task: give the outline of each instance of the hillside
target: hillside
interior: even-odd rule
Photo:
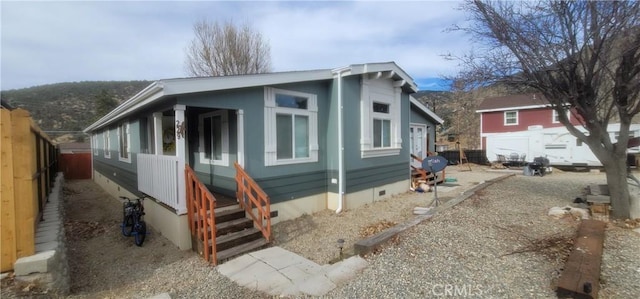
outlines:
[[[119,103],[129,98],[150,84],[150,81],[84,81],[82,82],[72,82],[44,85],[27,88],[2,91],[0,93],[1,98],[15,108],[22,108],[30,112],[34,120],[42,130],[46,132],[52,138],[56,138],[62,135],[72,135],[78,139],[82,139],[81,131],[88,126],[99,117],[96,113],[96,105],[97,97],[101,92],[105,91]]]

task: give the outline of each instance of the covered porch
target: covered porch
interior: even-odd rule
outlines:
[[[176,104],[173,109],[155,112],[151,116],[141,121],[140,131],[141,141],[141,152],[137,154],[136,162],[138,190],[179,215],[187,214],[185,178],[185,166],[188,165],[195,169],[202,181],[216,197],[218,206],[225,206],[238,203],[235,197],[236,185],[233,181],[236,173],[232,163],[236,162],[242,167],[244,163],[242,134],[244,118],[242,110],[228,110],[180,106]],[[236,114],[232,117],[233,125],[229,125],[229,113]],[[217,178],[218,173],[226,174],[226,177]],[[217,182],[226,182],[226,186],[218,186]],[[229,153],[233,149],[237,153]],[[228,191],[220,192],[223,188]]]

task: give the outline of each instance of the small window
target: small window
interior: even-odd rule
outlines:
[[[148,117],[144,117],[139,120],[140,128],[140,152],[148,154],[155,154],[154,140],[153,119]]]
[[[99,151],[98,146],[98,135],[94,133],[92,136],[92,144],[93,154],[97,156]]]
[[[508,111],[504,112],[504,125],[517,125],[518,123],[518,111]]]
[[[130,142],[129,125],[129,122],[121,124],[118,128],[119,146],[119,160],[121,161],[130,162],[130,150],[129,146]]]
[[[285,94],[276,94],[275,97],[277,107],[292,108],[298,109],[302,109],[306,110],[307,108],[307,103],[308,99],[303,97],[296,96]]]
[[[554,110],[556,109],[552,110],[552,123],[560,123],[559,115],[558,114],[556,110]],[[568,120],[570,118],[570,114],[568,110],[566,111],[567,117]]]
[[[374,102],[373,105],[373,112],[378,113],[382,113],[389,114],[389,104],[377,103]]]
[[[103,133],[104,149],[104,157],[106,158],[110,158],[110,132],[107,128]]]

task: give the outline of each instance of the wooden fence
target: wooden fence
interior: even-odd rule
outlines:
[[[491,162],[486,158],[486,150],[464,150],[465,155],[469,163],[479,164],[480,165],[487,165]],[[448,160],[450,164],[458,164],[460,160],[460,150],[451,150],[449,151],[441,151],[437,153],[442,156]]]
[[[75,180],[92,179],[92,160],[91,153],[61,153],[58,158],[59,171],[63,172],[65,180]]]
[[[0,109],[0,128],[1,134],[0,147],[1,155],[0,159],[1,181],[0,193],[1,203],[0,207],[1,219],[0,235],[1,243],[0,256],[2,272],[14,269],[13,265],[18,258],[33,255],[35,251],[35,232],[37,228],[37,223],[42,220],[43,210],[53,185],[57,171],[57,149],[47,136],[35,125],[27,111],[22,109]]]

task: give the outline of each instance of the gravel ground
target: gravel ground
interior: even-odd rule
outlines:
[[[571,248],[572,238],[579,222],[570,217],[555,219],[545,215],[549,207],[569,205],[587,184],[606,182],[603,174],[555,172],[545,177],[526,177],[519,175],[490,186],[462,203],[405,232],[378,252],[367,256],[370,265],[353,280],[327,294],[327,298],[421,298],[444,297],[488,298],[555,298],[554,284],[561,271],[566,255]],[[121,215],[119,202],[108,196],[90,181],[67,182],[68,208],[76,207],[86,215],[66,211],[70,221],[82,222],[88,219],[100,219],[96,225],[99,233],[70,241],[70,266],[73,272],[71,298],[146,298],[165,292],[173,298],[269,298],[263,294],[237,286],[191,251],[180,251],[160,235],[152,231],[142,248],[134,247],[132,239],[122,237],[117,226]],[[322,264],[335,261],[339,255],[336,240],[344,238],[346,255],[350,255],[354,242],[383,229],[411,218],[413,207],[428,205],[434,193],[407,193],[339,214],[326,211],[273,225],[275,244]],[[601,275],[602,281],[601,298],[640,298],[637,283],[640,279],[640,234],[610,224],[607,230]],[[438,188],[438,197],[445,202],[483,181],[508,174],[474,166],[473,171],[461,171],[456,167],[447,168],[447,177],[458,179]],[[14,298],[19,289],[3,281],[2,298]],[[92,197],[79,196],[89,191]]]
[[[490,186],[456,207],[439,214],[402,235],[394,244],[385,248],[381,253],[368,257],[371,265],[352,281],[328,294],[331,298],[414,298],[437,297],[495,298],[555,298],[554,288],[572,244],[572,240],[579,222],[570,217],[555,219],[545,215],[550,207],[569,205],[587,184],[605,182],[604,175],[587,173],[556,173],[543,177],[516,176]],[[601,298],[640,298],[640,290],[636,287],[640,278],[640,235],[630,230],[609,225],[606,236],[602,275],[604,282]]]

